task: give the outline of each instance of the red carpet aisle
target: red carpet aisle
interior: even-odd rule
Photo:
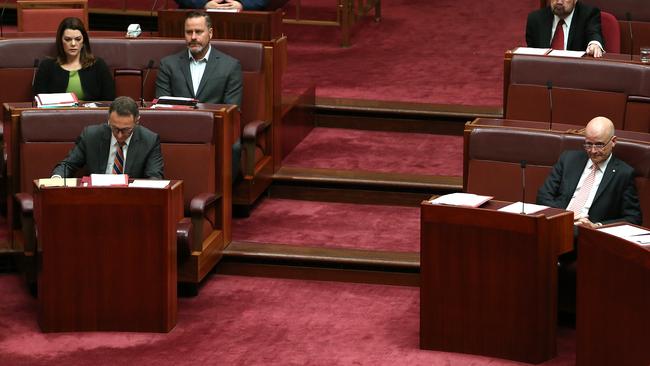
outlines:
[[[497,106],[502,105],[502,87],[503,57],[505,50],[524,44],[526,15],[540,5],[537,0],[498,1],[446,0],[382,0],[382,22],[376,23],[369,19],[353,33],[352,46],[346,49],[338,47],[340,38],[336,27],[284,26],[289,39],[288,71],[284,79],[285,90],[290,91],[309,85],[316,85],[317,96],[376,100],[417,102],[435,104],[451,104]],[[333,8],[333,0],[303,0],[304,7]]]
[[[0,362],[3,366],[40,365],[91,365],[95,366],[112,365],[174,366],[191,365],[390,365],[501,366],[522,364],[508,361],[477,356],[418,350],[419,293],[417,288],[225,276],[209,276],[198,297],[180,299],[178,325],[170,334],[118,333],[80,333],[44,334],[39,331],[36,321],[36,301],[27,295],[22,282],[17,275],[1,275],[0,292],[4,295],[0,307]],[[542,365],[574,365],[574,331],[561,328],[558,341],[559,357]]]
[[[333,169],[346,170],[360,170],[376,172],[448,176],[462,176],[463,136],[449,136],[418,133],[404,133],[328,128],[315,128],[283,161],[283,166]]]
[[[320,202],[282,199],[264,199],[252,212],[249,218],[233,218],[233,240],[263,243],[288,244],[318,247],[377,250],[409,252],[419,252],[419,238],[420,212],[419,207],[407,207]]]

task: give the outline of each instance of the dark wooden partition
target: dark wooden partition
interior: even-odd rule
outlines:
[[[650,349],[647,342],[650,337],[650,317],[647,312],[650,307],[650,249],[648,245],[643,246],[599,231],[580,227],[579,246],[580,250],[577,269],[577,321],[576,328],[577,338],[576,361],[578,366],[633,365],[650,365]]]
[[[182,182],[175,182],[166,189],[104,187],[100,188],[84,187],[40,188],[35,184],[35,214],[41,247],[42,270],[39,274],[39,323],[43,332],[93,331],[131,331],[168,332],[176,325],[177,303],[176,225],[183,216]]]
[[[559,255],[572,249],[573,213],[564,210],[550,209],[531,215],[522,215],[495,211],[507,203],[493,200],[483,208],[469,208],[421,203],[420,294],[420,348],[485,355],[538,364],[554,357],[556,353],[557,259]]]
[[[282,10],[274,11],[246,11],[238,13],[231,13],[209,12],[213,27],[214,32],[213,37],[217,39],[244,40],[271,41],[282,37]],[[162,37],[183,37],[184,31],[184,20],[187,13],[191,10],[184,10],[176,9],[174,10],[162,10],[158,11],[158,34]]]

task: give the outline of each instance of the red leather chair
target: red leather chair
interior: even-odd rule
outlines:
[[[621,49],[620,31],[620,27],[617,19],[611,14],[607,12],[601,11],[601,27],[605,44],[605,51],[611,53],[620,53]]]

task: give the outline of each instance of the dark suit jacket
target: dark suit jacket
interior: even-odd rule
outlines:
[[[110,144],[112,132],[107,123],[85,127],[78,139],[75,146],[64,160],[55,167],[52,174],[67,177],[74,176],[77,170],[85,166],[91,174],[101,174],[105,173],[109,156]],[[133,178],[150,178],[163,179],[163,164],[159,136],[153,132],[142,126],[137,126],[134,130],[128,148],[124,172]]]
[[[115,99],[115,87],[111,72],[103,59],[97,58],[95,63],[91,66],[80,70],[79,75],[82,88],[84,92],[84,100],[93,101],[111,101]],[[41,93],[58,93],[65,92],[68,86],[69,78],[69,71],[63,69],[57,64],[55,59],[49,58],[43,60],[40,64],[34,82],[33,91],[34,95]]]
[[[190,63],[187,49],[176,54],[164,57],[161,61],[156,83],[156,97],[165,96],[196,98],[202,103],[229,104],[241,105],[243,87],[241,66],[239,61],[219,51],[212,47],[206,67],[196,95],[194,93],[190,70]]]
[[[598,41],[604,47],[605,46],[601,30],[601,25],[600,10],[584,4],[579,0],[575,7],[567,42],[567,50],[585,51],[590,41]],[[528,17],[526,28],[526,40],[528,47],[545,48],[549,48],[551,44],[552,27],[554,18],[551,8],[547,7],[531,12]]]
[[[617,221],[625,221],[638,225],[642,224],[642,217],[639,200],[634,182],[634,169],[613,155],[604,173],[593,202],[588,213],[590,221],[604,224]],[[549,176],[538,192],[536,203],[558,208],[567,208],[589,157],[585,151],[566,151],[560,157],[558,161],[554,166]]]
[[[236,0],[242,4],[243,10],[265,10],[270,0]],[[179,8],[192,9],[203,9],[208,0],[175,0],[179,7]]]

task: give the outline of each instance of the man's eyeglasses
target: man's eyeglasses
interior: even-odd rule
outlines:
[[[121,134],[126,135],[130,135],[134,129],[136,127],[119,128],[108,123],[109,126],[112,132],[116,135]]]
[[[583,145],[584,149],[588,151],[594,149],[598,151],[600,151],[604,149],[611,141],[613,137],[612,135],[608,141],[604,143],[600,142],[595,143],[585,142]]]

